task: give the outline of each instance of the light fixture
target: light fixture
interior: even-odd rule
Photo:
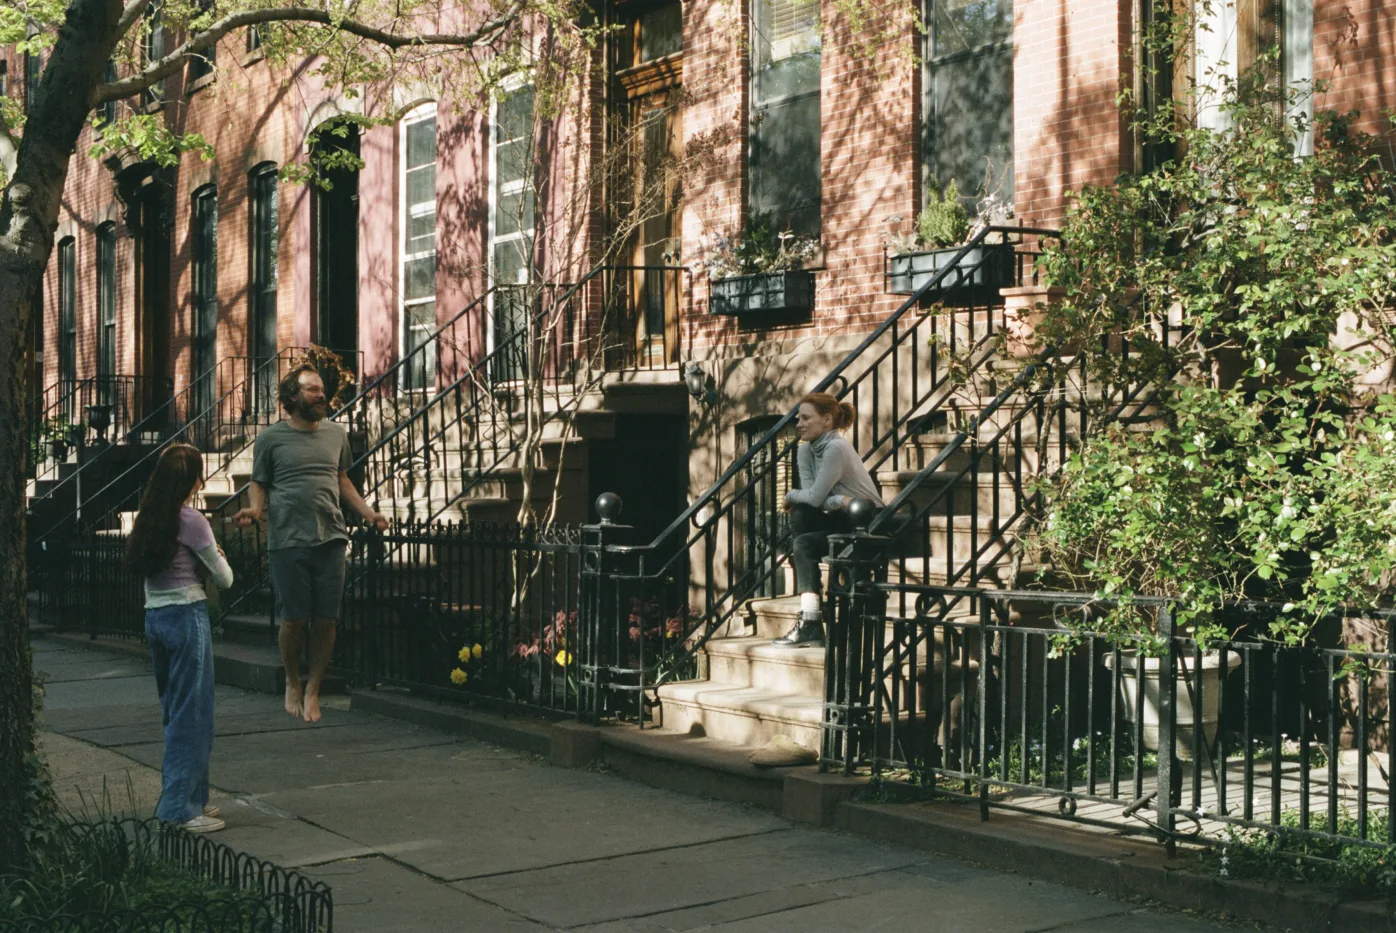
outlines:
[[[684,379],[687,388],[693,399],[701,404],[708,405],[714,404],[718,398],[715,381],[702,367],[697,361],[690,361],[685,368]]]

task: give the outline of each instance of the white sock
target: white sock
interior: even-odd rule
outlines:
[[[800,612],[802,616],[817,618],[821,616],[821,603],[819,593],[807,593],[800,594]]]

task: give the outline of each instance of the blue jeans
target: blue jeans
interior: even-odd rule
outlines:
[[[214,735],[214,681],[210,622],[206,602],[146,609],[145,629],[151,653],[163,717],[164,745],[162,768],[162,793],[155,814],[161,820],[178,823],[197,817],[208,800],[208,770]]]

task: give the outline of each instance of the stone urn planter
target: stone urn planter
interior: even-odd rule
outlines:
[[[1000,288],[999,293],[1005,302],[1004,315],[1004,328],[1006,336],[1006,352],[1015,359],[1025,359],[1035,356],[1044,348],[1037,336],[1037,329],[1045,318],[1050,306],[1060,302],[1066,293],[1065,287],[1029,286]],[[1064,353],[1076,353],[1076,347],[1063,347],[1058,350]]]
[[[950,273],[942,280],[936,299],[948,303],[977,303],[987,299],[1015,281],[1014,252],[1011,244],[986,244],[971,248],[960,262],[957,270]],[[952,247],[898,254],[887,257],[886,274],[886,291],[893,294],[915,294],[953,261],[964,247]]]
[[[808,270],[788,270],[714,279],[711,283],[711,309],[714,314],[737,315],[796,313],[812,311],[814,302],[814,274]]]
[[[1175,756],[1181,760],[1192,760],[1194,752],[1194,739],[1197,720],[1195,710],[1200,709],[1203,748],[1211,748],[1215,741],[1219,722],[1220,695],[1226,676],[1242,662],[1239,654],[1227,651],[1223,673],[1221,652],[1207,651],[1201,656],[1201,691],[1197,689],[1194,657],[1182,657],[1181,672],[1176,674],[1175,725]],[[1141,660],[1134,650],[1120,652],[1120,698],[1123,720],[1134,724],[1141,685],[1143,690],[1143,719],[1141,737],[1145,750],[1158,752],[1160,739],[1159,716],[1160,670],[1166,659],[1146,657]],[[1113,671],[1115,656],[1107,653],[1103,659],[1106,669]]]

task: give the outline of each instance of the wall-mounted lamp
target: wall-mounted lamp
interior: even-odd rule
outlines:
[[[690,361],[685,368],[684,379],[687,388],[691,396],[700,404],[709,405],[715,404],[718,399],[715,380],[702,367],[697,361]]]

